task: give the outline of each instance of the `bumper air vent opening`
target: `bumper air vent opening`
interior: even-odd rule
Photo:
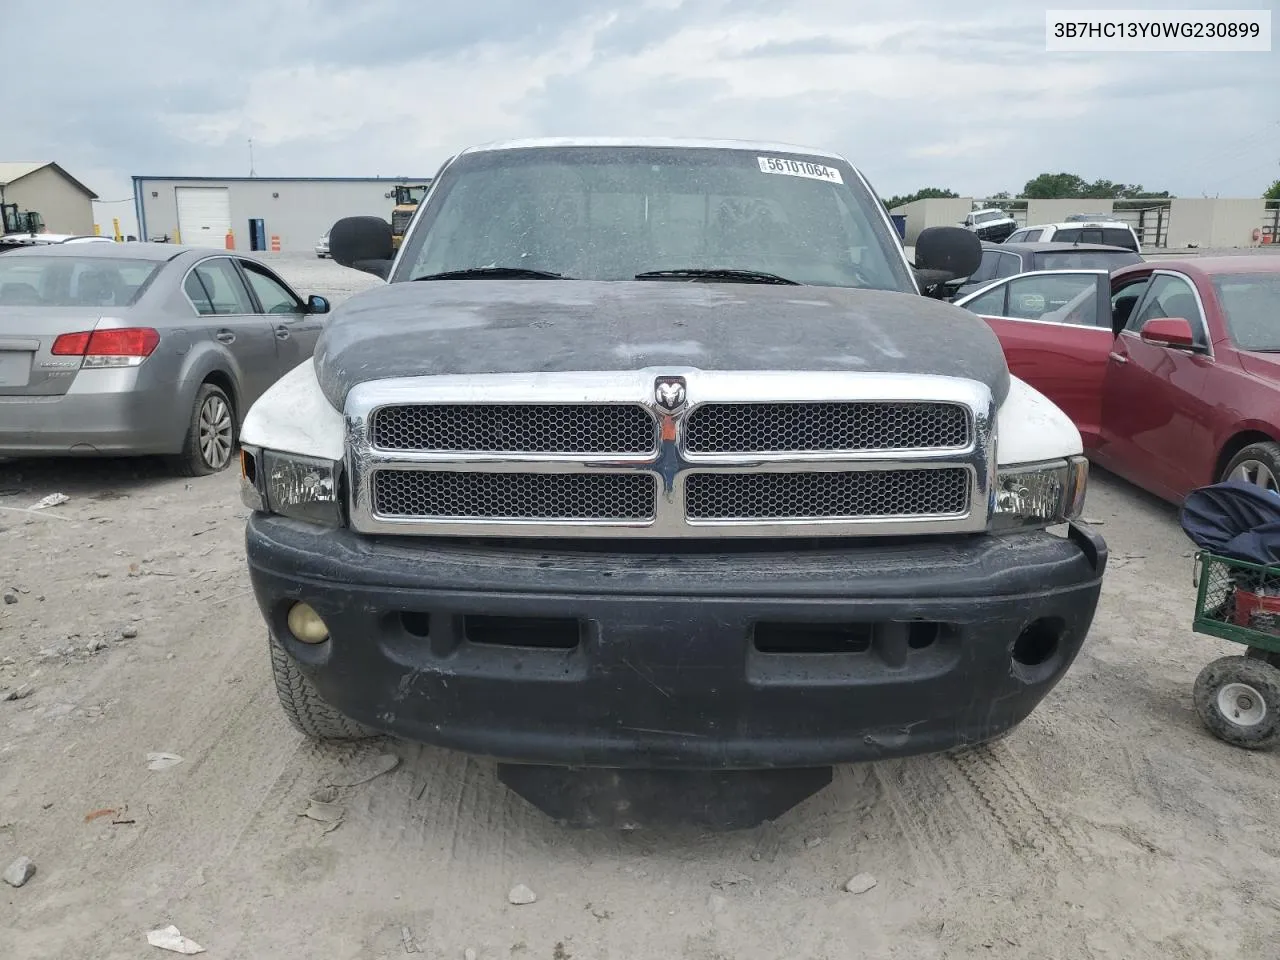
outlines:
[[[871,648],[874,625],[865,623],[815,623],[759,622],[754,625],[752,638],[755,649],[762,653],[803,654],[863,653]]]
[[[468,615],[463,618],[463,634],[469,643],[484,646],[514,647],[555,650],[574,650],[582,640],[583,626],[580,620],[570,618],[515,617],[483,615]]]

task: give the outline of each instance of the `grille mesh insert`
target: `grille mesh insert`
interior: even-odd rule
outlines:
[[[917,449],[959,449],[970,444],[970,421],[965,407],[956,404],[929,402],[858,402],[788,403],[713,403],[696,407],[689,416],[685,436],[686,449],[695,453],[770,452]]]
[[[632,405],[584,404],[418,404],[382,407],[374,415],[371,428],[372,445],[378,449],[568,454],[581,453],[647,454],[656,450],[655,422],[643,407]]]
[[[699,473],[688,476],[685,491],[686,513],[691,520],[853,519],[874,517],[949,516],[966,513],[969,505],[970,474],[965,468],[869,471],[782,473]]]
[[[646,473],[546,474],[392,470],[379,470],[372,475],[374,512],[385,517],[440,519],[645,521],[654,518],[656,505],[655,477]]]

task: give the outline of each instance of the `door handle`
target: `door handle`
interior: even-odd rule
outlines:
[[[225,329],[218,331],[215,336],[215,339],[222,343],[227,344],[233,343],[235,339],[235,335],[232,331]]]
[[[276,338],[280,340],[286,340],[290,338],[291,334],[287,326],[282,324],[277,326],[275,329]]]
[[[1114,362],[1120,364],[1127,364],[1129,361],[1128,357],[1113,350],[1109,355],[1109,359]]]

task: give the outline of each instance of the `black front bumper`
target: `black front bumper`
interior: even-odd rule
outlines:
[[[350,718],[392,734],[508,761],[576,766],[730,770],[814,766],[931,752],[993,738],[1023,720],[1069,668],[1091,626],[1106,560],[1106,544],[1087,528],[1073,527],[1069,539],[1042,533],[907,543],[747,550],[735,544],[711,553],[632,553],[360,536],[256,514],[247,525],[247,548],[253,587],[274,638],[311,678],[322,697]],[[287,627],[288,609],[299,599],[317,610],[329,626],[330,640],[313,647],[294,640]]]

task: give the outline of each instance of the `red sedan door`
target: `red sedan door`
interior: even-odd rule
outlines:
[[[1097,446],[1101,421],[1103,384],[1113,343],[1108,272],[1097,270],[1042,271],[1017,276],[957,301],[958,305],[981,315],[994,330],[1001,344],[1011,373],[1042,393],[1067,414],[1080,431],[1086,450]]]
[[[1121,476],[1163,498],[1177,502],[1198,483],[1197,467],[1203,464],[1201,451],[1213,449],[1210,411],[1202,398],[1213,358],[1206,320],[1194,283],[1183,275],[1157,269],[1111,351],[1104,382],[1102,415],[1104,426],[1099,462]],[[1180,316],[1190,322],[1196,342],[1192,348],[1170,347],[1141,340],[1140,331],[1148,319]]]

